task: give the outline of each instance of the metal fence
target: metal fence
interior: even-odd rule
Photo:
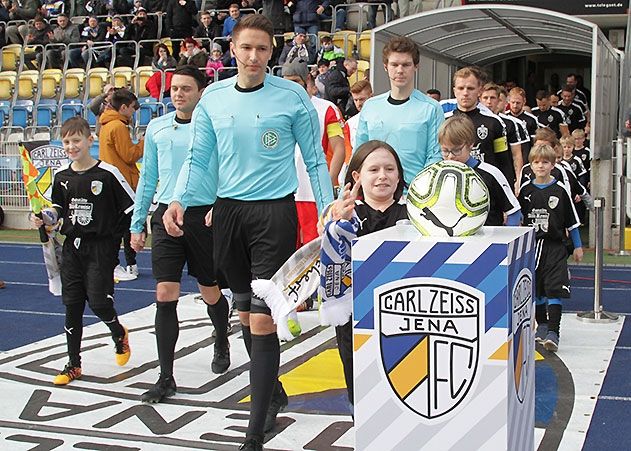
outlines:
[[[22,165],[19,152],[19,143],[23,138],[23,133],[8,131],[1,131],[0,134],[2,141],[0,145],[0,205],[5,209],[22,210],[28,210],[28,200],[22,179]]]

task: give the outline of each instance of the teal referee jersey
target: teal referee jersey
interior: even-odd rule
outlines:
[[[416,175],[426,167],[442,159],[438,142],[438,130],[444,119],[444,114],[440,104],[426,95],[415,89],[407,101],[400,101],[390,98],[390,92],[368,99],[363,106],[360,115],[354,150],[367,141],[376,139],[387,142],[394,148],[401,160],[404,172],[404,180],[408,186]]]
[[[267,75],[262,85],[249,89],[239,88],[235,77],[213,84],[206,89],[193,114],[191,150],[179,176],[174,198],[184,206],[190,206],[195,201],[205,178],[211,173],[218,174],[216,196],[245,201],[267,200],[283,198],[297,190],[298,184],[294,160],[295,144],[299,144],[319,210],[333,200],[332,186],[321,144],[321,137],[317,114],[304,89],[294,82]],[[215,168],[209,171],[209,163]]]
[[[142,233],[148,211],[155,193],[156,202],[165,204],[169,204],[173,197],[178,175],[189,152],[192,127],[190,121],[184,121],[178,122],[175,111],[154,119],[150,122],[145,133],[144,155],[140,178],[136,193],[136,201],[130,229],[132,233]],[[216,198],[216,174],[211,171],[200,182],[195,198],[191,200],[190,206],[212,205]]]

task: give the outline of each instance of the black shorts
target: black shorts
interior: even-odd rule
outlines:
[[[570,298],[570,285],[567,262],[568,255],[565,243],[558,241],[542,240],[538,240],[536,250],[536,269],[535,273],[536,287],[536,296],[540,298],[542,297],[553,298]]]
[[[118,250],[113,237],[109,239],[83,239],[67,237],[63,243],[61,272],[62,290],[62,301],[65,306],[83,302],[87,299],[90,308],[95,308],[113,306],[114,285],[113,270],[117,263]]]
[[[228,287],[236,294],[251,293],[251,280],[257,278],[270,279],[294,252],[297,233],[297,214],[293,194],[280,199],[261,201],[242,201],[230,199],[217,199],[213,213],[214,243],[214,253],[219,280],[226,282]],[[260,310],[253,307],[252,312],[270,312],[265,308]],[[237,304],[240,311],[247,310],[247,306]]]
[[[212,206],[199,206],[187,208],[184,215],[183,236],[179,237],[172,237],[166,231],[163,224],[163,215],[167,208],[166,204],[160,204],[151,217],[152,239],[152,269],[153,277],[159,282],[175,282],[180,283],[184,264],[188,264],[188,274],[196,278],[199,284],[203,286],[216,286],[216,281],[213,260],[213,229],[205,226],[205,217]]]

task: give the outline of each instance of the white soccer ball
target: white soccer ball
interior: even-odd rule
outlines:
[[[488,215],[489,203],[489,192],[483,180],[473,169],[462,163],[453,161],[440,161],[426,168],[417,175],[410,184],[407,199],[407,210],[409,218],[416,228],[425,236],[466,236],[475,234],[484,224]]]

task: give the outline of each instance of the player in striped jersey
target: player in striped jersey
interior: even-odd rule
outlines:
[[[568,86],[564,86],[561,92],[561,99],[557,106],[565,115],[568,128],[570,133],[579,128],[584,129],[587,121],[585,114],[584,107],[579,103],[574,101],[574,91]]]
[[[528,160],[529,151],[534,141],[534,136],[539,126],[536,116],[524,109],[526,102],[526,92],[521,88],[517,87],[509,90],[508,99],[509,109],[507,114],[521,121],[524,126],[525,127],[530,138],[530,143],[522,145],[522,155],[524,164],[526,164]]]
[[[522,154],[522,145],[527,145],[530,139],[522,123],[514,117],[506,115],[504,112],[506,93],[502,88],[494,83],[487,83],[482,89],[480,100],[485,105],[502,120],[506,128],[507,138],[511,150],[510,154],[513,171],[505,176],[514,186],[517,176],[520,172],[523,165]],[[504,101],[501,100],[502,92],[504,95]]]
[[[536,116],[540,126],[549,128],[553,130],[558,138],[569,134],[568,127],[566,123],[565,114],[555,106],[552,106],[550,98],[550,93],[541,89],[536,95],[537,103],[537,107],[532,108],[532,114]]]
[[[440,127],[438,137],[442,155],[445,160],[452,160],[464,163],[475,170],[484,181],[489,191],[490,207],[485,225],[492,226],[499,226],[504,225],[519,226],[521,219],[520,205],[513,192],[512,187],[499,169],[489,164],[471,157],[471,150],[476,140],[475,130],[472,121],[465,115],[456,115],[446,120]],[[506,221],[503,219],[506,214]]]
[[[541,342],[548,351],[558,351],[562,309],[562,298],[570,298],[570,284],[567,266],[567,248],[565,242],[568,232],[573,245],[572,253],[575,261],[580,262],[583,256],[582,245],[578,228],[580,224],[571,200],[565,188],[551,173],[555,164],[556,154],[554,149],[547,145],[534,145],[528,160],[536,176],[521,189],[519,197],[525,225],[535,228],[536,244],[535,256],[536,264],[536,284],[535,291],[536,301],[535,316],[537,323],[535,339]]]
[[[513,171],[504,123],[495,114],[478,109],[478,102],[482,87],[481,80],[486,79],[483,73],[478,67],[466,67],[456,72],[453,77],[454,92],[457,102],[457,108],[445,114],[445,119],[457,115],[466,115],[473,122],[476,132],[476,142],[471,152],[474,157],[497,167],[510,178]]]

